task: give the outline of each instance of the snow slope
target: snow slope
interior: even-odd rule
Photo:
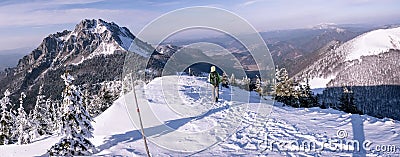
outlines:
[[[320,144],[324,141],[338,141],[347,142],[352,140],[365,141],[371,141],[373,150],[380,145],[393,145],[400,146],[400,122],[389,119],[379,119],[364,115],[353,115],[330,109],[311,108],[307,109],[299,109],[278,105],[272,106],[273,101],[261,100],[255,92],[250,93],[235,87],[230,89],[222,88],[219,103],[210,103],[210,86],[206,83],[205,78],[199,78],[187,76],[165,76],[156,79],[146,85],[140,85],[136,87],[139,104],[143,119],[145,131],[149,141],[149,149],[153,156],[253,156],[257,155],[282,156],[357,156],[361,154],[370,155],[384,155],[384,152],[370,151],[363,151],[355,153],[351,151],[334,151],[338,143],[333,143],[331,148],[326,145],[323,151],[286,151],[276,144],[296,141],[300,142],[313,141]],[[119,99],[112,106],[99,116],[95,118],[94,129],[94,138],[90,140],[95,144],[98,149],[96,156],[145,156],[145,150],[140,132],[132,122],[137,120],[136,111],[133,105],[133,95],[130,93]],[[1,156],[24,156],[43,155],[50,146],[56,142],[59,137],[46,137],[31,144],[20,146],[16,145],[0,146]],[[275,143],[274,147],[269,147],[270,143]],[[289,148],[295,150],[294,146]],[[337,135],[338,130],[341,134]]]
[[[357,59],[361,59],[361,56],[377,55],[381,53],[386,52],[390,49],[400,49],[400,27],[396,28],[386,29],[380,29],[369,32],[359,36],[343,45],[345,47],[349,47],[348,51],[349,53],[346,57],[345,61],[349,61]]]
[[[400,50],[400,27],[397,28],[381,29],[374,30],[363,34],[338,46],[334,44],[334,48],[324,53],[322,57],[299,73],[294,77],[299,77],[301,80],[309,77],[311,88],[324,88],[340,85],[351,82],[357,82],[352,84],[346,84],[352,86],[383,85],[376,82],[385,82],[382,84],[393,84],[389,81],[376,80],[373,75],[366,73],[357,73],[357,75],[362,75],[362,79],[358,77],[343,78],[347,76],[343,76],[346,72],[355,75],[357,71],[361,71],[364,69],[378,69],[375,71],[384,71],[385,68],[390,67],[397,67],[394,65],[386,65],[393,63],[386,61],[378,62],[376,58],[377,63],[364,58],[364,61],[362,58],[366,56],[379,55],[389,51],[390,50]],[[376,73],[384,76],[382,77],[396,77],[389,73]],[[354,66],[361,70],[354,70]]]

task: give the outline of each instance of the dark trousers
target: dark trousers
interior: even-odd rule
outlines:
[[[212,99],[215,99],[213,100],[218,101],[219,95],[219,86],[218,85],[216,86],[213,85],[212,88]]]

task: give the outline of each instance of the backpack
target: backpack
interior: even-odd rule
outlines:
[[[217,86],[219,83],[219,77],[217,72],[211,72],[210,75],[210,83],[215,86]]]

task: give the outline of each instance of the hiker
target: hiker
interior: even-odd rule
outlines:
[[[229,88],[228,84],[229,86],[229,82],[227,74],[224,72],[222,76],[222,81],[221,86],[227,88]]]
[[[193,74],[193,72],[191,68],[188,68],[188,72],[189,76],[192,76]]]
[[[216,72],[216,68],[215,66],[211,66],[211,68],[210,73],[208,77],[208,81],[213,85],[212,92],[212,99],[215,99],[215,103],[216,102],[218,101],[219,93],[219,83],[221,83],[221,79],[217,71]]]

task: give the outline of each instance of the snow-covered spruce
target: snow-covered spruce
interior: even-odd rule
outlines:
[[[274,89],[273,94],[275,98],[275,100],[284,104],[287,105],[294,107],[304,107],[306,108],[320,106],[316,97],[314,97],[312,92],[310,86],[308,78],[305,78],[305,83],[298,82],[293,80],[288,77],[288,73],[285,68],[280,68],[282,69],[277,68],[276,70],[275,77],[276,83],[273,89]]]
[[[85,108],[89,113],[92,117],[96,117],[106,110],[106,109],[110,107],[115,100],[119,98],[119,96],[124,93],[122,93],[122,82],[120,81],[104,81],[104,82],[96,84],[95,85],[94,83],[92,87],[84,86],[82,89],[83,93],[83,103]],[[95,91],[98,93],[89,92],[94,88],[99,88],[99,90]]]
[[[93,120],[89,113],[84,109],[82,94],[79,88],[73,85],[74,78],[66,72],[65,74],[61,76],[64,81],[66,86],[64,91],[62,94],[63,98],[62,107],[63,111],[62,120],[62,128],[61,132],[64,136],[60,141],[51,147],[48,151],[49,155],[54,156],[85,156],[93,154],[95,151],[95,146],[86,138],[91,138],[94,136],[92,134],[93,128],[91,124]]]
[[[35,106],[32,114],[32,118],[33,122],[32,121],[33,126],[39,135],[43,135],[47,133],[46,129],[49,122],[48,123],[48,119],[46,115],[46,106],[45,108],[46,102],[45,97],[47,97],[42,94],[42,90],[43,86],[41,86],[37,97]]]
[[[23,101],[26,96],[25,93],[22,92],[19,101],[20,101],[20,105],[18,109],[18,115],[16,120],[17,126],[17,132],[18,140],[18,144],[27,144],[31,142],[31,139],[29,131],[30,127],[29,121],[26,119],[27,115],[25,111],[24,112]]]
[[[7,111],[8,106],[11,106],[10,99],[9,100],[10,93],[8,89],[4,92],[4,96],[0,101],[1,107],[2,113],[1,111],[0,128],[0,145],[2,145],[9,144],[11,139],[12,120],[11,112]]]

